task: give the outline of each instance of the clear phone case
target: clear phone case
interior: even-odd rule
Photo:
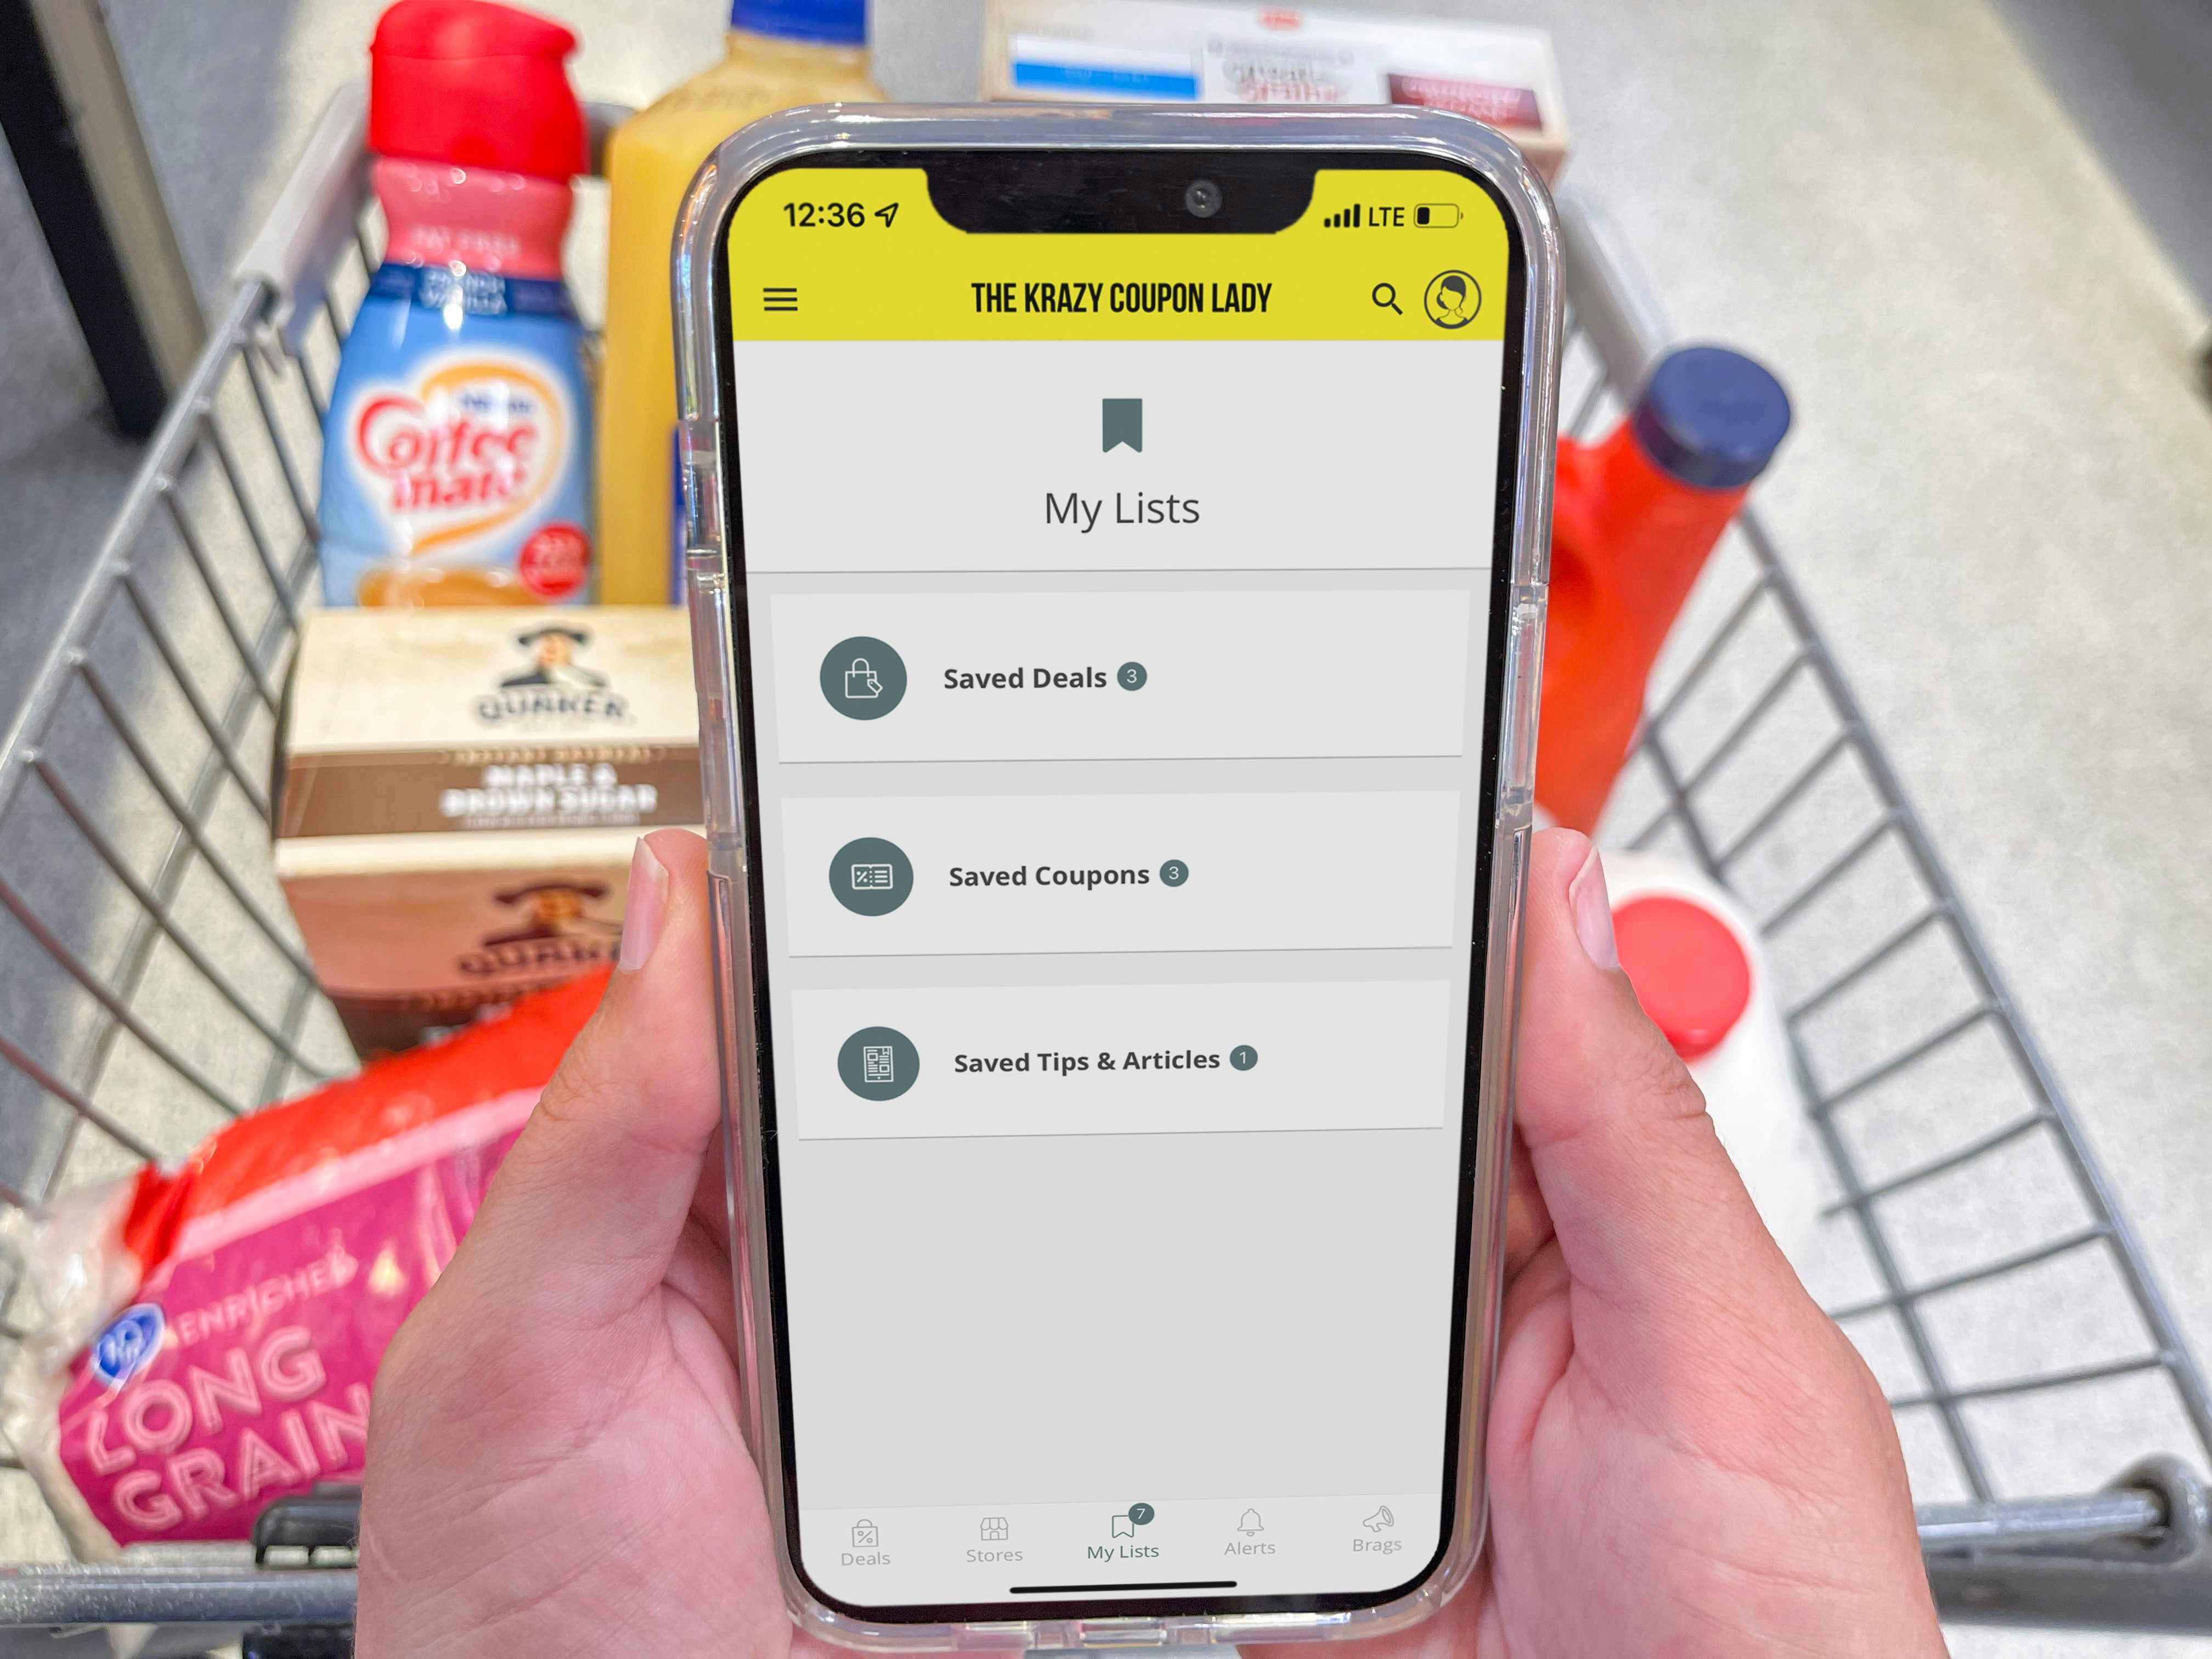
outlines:
[[[697,173],[678,224],[672,260],[689,596],[715,924],[715,971],[745,1429],[764,1485],[787,1602],[801,1629],[845,1646],[883,1650],[1064,1649],[1370,1638],[1407,1626],[1433,1613],[1467,1582],[1480,1556],[1487,1520],[1483,1443],[1497,1349],[1519,963],[1547,580],[1562,305],[1557,222],[1547,189],[1509,140],[1468,118],[1412,108],[830,106],[795,109],[748,126],[722,143]],[[1528,264],[1522,356],[1523,379],[1503,690],[1494,717],[1499,746],[1474,1218],[1454,1528],[1432,1570],[1412,1591],[1383,1606],[1340,1613],[1127,1614],[957,1623],[873,1622],[846,1616],[814,1599],[795,1570],[786,1509],[762,1182],[762,1126],[755,1033],[767,1016],[753,981],[730,599],[732,579],[725,513],[715,288],[724,227],[747,185],[771,168],[808,155],[861,149],[974,149],[1000,147],[1068,150],[1253,147],[1389,154],[1458,163],[1488,179],[1516,222]]]

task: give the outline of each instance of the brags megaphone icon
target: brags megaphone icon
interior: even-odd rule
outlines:
[[[848,700],[862,700],[878,698],[882,694],[881,680],[865,658],[854,658],[844,674],[843,694]]]

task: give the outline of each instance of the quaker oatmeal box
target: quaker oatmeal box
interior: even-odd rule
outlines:
[[[288,698],[274,863],[321,983],[362,1054],[396,1049],[611,960],[617,952],[630,853],[641,830],[699,823],[702,809],[688,621],[674,607],[319,611],[307,622]]]

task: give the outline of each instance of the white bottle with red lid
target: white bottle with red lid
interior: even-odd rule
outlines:
[[[1687,863],[1653,854],[1607,850],[1603,859],[1620,958],[1644,1008],[1686,1062],[1705,1095],[1710,1116],[1771,1231],[1801,1274],[1808,1264],[1829,1183],[1827,1170],[1796,1074],[1775,983],[1755,927],[1728,891]]]
[[[334,606],[584,604],[592,598],[592,404],[585,368],[586,337],[562,278],[560,246],[572,210],[571,178],[587,166],[586,125],[563,65],[577,39],[562,25],[489,0],[398,0],[382,14],[372,46],[368,128],[374,180],[390,240],[343,345],[325,419],[319,518],[324,603]]]

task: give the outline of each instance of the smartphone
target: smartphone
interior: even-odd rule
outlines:
[[[1432,1612],[1469,1574],[1483,1538],[1482,1428],[1495,1334],[1520,894],[1528,824],[1559,321],[1554,223],[1545,191],[1509,143],[1473,121],[1417,111],[827,110],[780,116],[730,139],[698,174],[678,237],[686,562],[702,710],[747,1410],[793,1611],[807,1628],[861,1646],[1069,1646],[1375,1634]]]

